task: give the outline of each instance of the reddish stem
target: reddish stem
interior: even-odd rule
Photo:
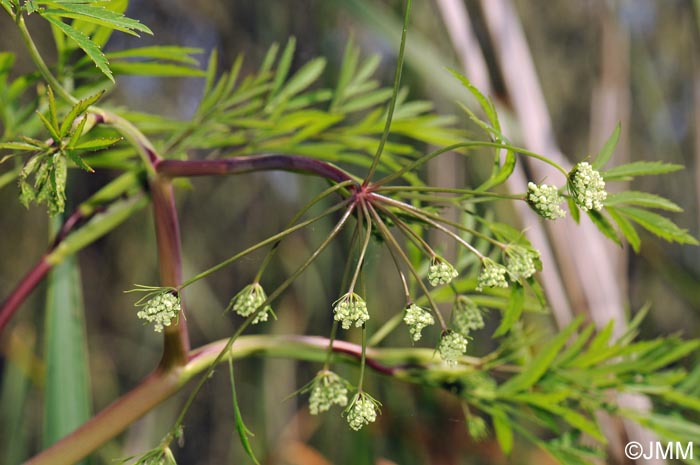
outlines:
[[[24,277],[6,300],[0,305],[0,333],[2,331],[20,305],[40,282],[52,267],[52,266],[46,259],[45,255]]]
[[[169,180],[156,177],[150,183],[157,242],[160,279],[162,286],[178,288],[182,281],[181,244],[179,227],[173,188]],[[182,307],[176,324],[171,325],[165,328],[163,357],[160,363],[160,367],[165,369],[186,363],[190,346],[186,320],[184,316],[184,298]]]
[[[212,160],[179,160],[165,159],[154,162],[154,168],[158,174],[173,177],[185,177],[232,174],[241,174],[256,171],[280,170],[317,175],[338,182],[348,181],[352,179],[345,171],[327,162],[303,156],[278,154],[259,155],[235,157]]]

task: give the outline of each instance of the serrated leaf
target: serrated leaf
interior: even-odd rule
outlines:
[[[101,98],[105,91],[101,89],[100,91],[90,96],[80,100],[73,106],[62,122],[60,129],[61,137],[65,136],[70,130],[75,119],[82,115],[88,108],[94,104]]]
[[[79,122],[77,126],[70,136],[68,144],[68,149],[73,149],[75,145],[81,137],[84,130],[87,122],[87,118],[82,118]]]
[[[588,210],[587,214],[591,220],[602,233],[618,245],[622,247],[622,243],[616,231],[608,219],[604,216],[599,211],[593,210]]]
[[[611,218],[617,225],[620,231],[635,252],[638,253],[641,245],[641,239],[631,223],[623,216],[619,213],[615,207],[606,207],[607,212]]]
[[[168,63],[152,62],[137,62],[113,61],[111,66],[112,70],[115,74],[126,75],[152,76],[163,77],[201,77],[205,76],[205,71],[195,68]]]
[[[60,135],[58,132],[58,128],[52,124],[50,120],[40,112],[36,112],[37,115],[46,129],[48,130],[55,143],[60,143],[61,139]]]
[[[94,5],[74,3],[60,3],[54,2],[55,8],[47,8],[39,13],[46,18],[50,16],[71,18],[124,32],[135,36],[139,35],[134,31],[143,32],[152,36],[154,34],[148,27],[136,20],[126,17],[121,14],[103,7]]]
[[[72,27],[68,25],[59,19],[51,16],[45,16],[45,19],[59,28],[62,32],[79,46],[93,62],[96,66],[110,81],[114,82],[114,79],[106,58],[98,45],[93,42],[89,37]]]
[[[625,191],[619,193],[609,194],[604,203],[605,206],[609,206],[622,204],[639,206],[659,209],[676,212],[682,212],[682,208],[673,202],[663,197],[650,193],[634,191]]]
[[[83,150],[94,151],[103,149],[111,146],[121,141],[123,139],[120,137],[113,137],[109,138],[100,138],[92,139],[77,143],[76,145],[71,148],[78,150]]]
[[[618,143],[621,130],[621,125],[622,124],[618,123],[610,136],[596,157],[591,164],[594,169],[600,171],[600,169],[606,165],[610,159]]]
[[[13,150],[30,151],[34,151],[41,150],[43,147],[32,145],[34,144],[19,142],[3,142],[5,143],[0,142],[0,149]],[[4,157],[2,161],[6,161]]]
[[[637,176],[654,175],[669,173],[684,169],[683,165],[667,163],[659,161],[640,161],[614,167],[601,173],[605,181],[618,180],[629,180]]]
[[[59,124],[58,123],[56,104],[55,97],[52,89],[49,85],[47,89],[47,93],[49,108],[49,119],[53,128],[58,128]]]
[[[630,220],[638,224],[650,232],[670,242],[675,242],[683,244],[687,244],[698,245],[698,240],[692,236],[688,234],[687,230],[680,228],[670,220],[656,213],[633,207],[618,207],[619,212]]]
[[[499,337],[506,334],[520,318],[524,307],[525,295],[523,286],[518,283],[512,283],[508,305],[499,326],[494,333],[492,337]]]

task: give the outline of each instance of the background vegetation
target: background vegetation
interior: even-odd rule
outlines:
[[[671,217],[695,237],[699,236],[700,173],[700,4],[681,0],[512,2],[530,48],[552,123],[553,138],[573,162],[597,151],[618,119],[622,121],[623,135],[615,160],[660,160],[687,165],[688,169],[663,177],[643,178],[632,187],[671,198],[686,211]],[[368,389],[385,404],[378,427],[351,434],[339,416],[309,417],[304,398],[284,399],[313,377],[316,366],[284,360],[250,358],[237,364],[239,394],[249,428],[256,433],[255,446],[267,463],[296,464],[350,463],[407,464],[547,463],[548,459],[524,442],[509,459],[502,455],[493,439],[476,444],[469,439],[460,403],[447,394],[370,377]],[[245,53],[244,75],[256,70],[270,44],[296,37],[295,69],[318,55],[329,58],[323,80],[333,83],[346,44],[352,36],[366,57],[379,52],[383,60],[377,76],[385,83],[391,82],[400,22],[400,2],[358,0],[336,1],[198,1],[194,9],[189,1],[132,1],[128,13],[153,29],[154,37],[115,35],[106,50],[153,44],[172,44],[218,50],[221,69],[229,68],[238,54]],[[97,411],[145,376],[160,359],[162,341],[133,317],[133,296],[121,293],[136,283],[156,283],[157,267],[150,215],[146,209],[111,234],[80,253],[93,395],[91,410]],[[180,204],[186,277],[230,256],[230,252],[281,230],[289,219],[283,211],[295,211],[314,193],[326,187],[321,180],[280,173],[264,173],[235,178],[194,180]],[[616,252],[615,275],[626,312],[651,302],[651,312],[641,327],[644,338],[678,333],[687,338],[700,337],[700,258],[698,248],[665,244],[645,235],[639,256]],[[42,434],[40,392],[46,367],[42,342],[42,292],[36,292],[2,337],[3,379],[1,453],[23,455],[40,447]],[[474,129],[453,101],[469,98],[443,67],[463,68],[458,45],[440,16],[450,2],[429,1],[415,3],[404,82],[412,98],[436,101],[438,113],[455,115],[455,126]],[[280,300],[277,323],[258,330],[282,334],[328,334],[328,306],[337,296],[346,251],[334,246]],[[179,456],[180,464],[240,463],[244,452],[231,441],[233,423],[228,378],[216,375],[196,401],[186,423],[186,446]],[[44,252],[48,228],[44,207],[22,208],[13,185],[0,190],[0,295],[6,296],[23,273]],[[261,254],[190,288],[187,299],[197,302],[198,311],[187,314],[194,346],[230,335],[235,323],[220,314],[234,291],[249,283],[257,270]],[[202,79],[121,76],[119,91],[110,98],[132,109],[189,119],[202,92]],[[514,140],[523,126],[507,75],[520,69],[522,56],[498,56],[499,37],[489,25],[487,0],[465,2],[483,52],[492,92],[512,122]],[[98,452],[93,463],[104,463],[153,447],[168,429],[183,400],[179,394]],[[271,281],[283,281],[332,225],[319,225],[282,245],[278,265],[267,276]],[[387,302],[376,306],[384,321],[396,312],[402,289],[383,281],[392,266],[390,261],[369,257],[373,286],[382,290]],[[478,176],[478,167],[448,157],[428,166],[428,176],[437,183],[459,185]],[[567,249],[557,249],[559,264],[571,312],[589,314],[592,306],[584,288],[566,281],[584,280],[562,256]],[[70,185],[70,198],[83,199],[100,187],[111,173],[76,173]],[[0,49],[16,52],[18,72],[31,68],[16,31],[0,19]],[[40,46],[50,57],[50,31],[38,22],[32,25]],[[550,329],[557,324],[544,314],[527,319],[532,328]],[[492,349],[488,338],[479,338],[469,349],[478,356]],[[596,273],[595,262],[588,264],[588,273]],[[204,67],[208,53],[199,56]]]

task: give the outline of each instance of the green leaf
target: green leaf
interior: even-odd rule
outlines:
[[[12,150],[31,151],[35,151],[40,150],[44,147],[38,147],[32,144],[21,142],[5,142],[0,144],[0,149]],[[4,157],[2,161],[6,161]]]
[[[49,108],[49,119],[53,128],[58,128],[58,119],[57,114],[56,103],[54,95],[52,88],[49,85],[47,89],[47,93]]]
[[[495,435],[500,447],[504,454],[508,455],[512,450],[514,442],[513,432],[510,424],[510,420],[505,412],[499,409],[498,410],[494,408],[492,418]]]
[[[667,218],[652,212],[633,207],[618,207],[618,212],[630,220],[635,222],[652,233],[670,242],[675,242],[683,244],[699,245],[697,239],[688,234],[687,230],[680,228]]]
[[[229,357],[228,360],[230,381],[232,393],[232,400],[234,412],[235,427],[242,445],[246,453],[255,464],[260,465],[252,449],[248,436],[253,436],[253,434],[246,426],[243,421],[239,405],[237,399],[237,395],[235,385],[233,364],[232,357]]]
[[[568,207],[571,214],[572,219],[578,224],[580,223],[580,210],[578,206],[575,202],[572,197],[566,197]]]
[[[448,68],[448,71],[459,80],[462,84],[475,98],[484,112],[491,124],[491,128],[499,132],[500,134],[501,128],[497,113],[494,105],[490,98],[481,93],[481,91],[477,88],[464,76],[455,70]]]
[[[121,141],[123,139],[120,137],[112,137],[110,138],[100,138],[92,139],[77,143],[72,148],[76,150],[83,150],[94,151],[103,149],[111,146]]]
[[[290,70],[296,46],[296,41],[294,37],[290,37],[280,58],[269,95],[270,100],[276,95],[282,86],[286,79]]]
[[[683,211],[682,208],[673,202],[663,197],[657,195],[644,192],[632,191],[625,191],[619,193],[609,194],[604,203],[605,206],[620,205],[633,205],[670,211],[677,212]]]
[[[268,111],[275,107],[286,100],[304,90],[319,78],[325,67],[327,61],[323,58],[316,58],[306,64],[293,75],[270,103],[268,106]]]
[[[78,101],[71,109],[62,122],[60,130],[62,137],[66,135],[72,127],[74,120],[83,114],[89,107],[97,102],[101,98],[104,93],[104,89],[93,95]]]
[[[513,283],[511,287],[511,292],[507,307],[500,324],[494,333],[492,337],[498,337],[506,334],[520,318],[524,307],[525,297],[524,287],[518,283]]]
[[[618,245],[622,247],[622,243],[610,221],[598,211],[592,210],[588,210],[587,214],[591,220],[602,233]]]
[[[193,54],[200,54],[204,51],[200,48],[172,46],[150,46],[146,47],[133,48],[119,51],[106,53],[105,56],[109,59],[138,58],[146,58],[151,59],[166,60],[198,66],[198,60],[192,57]]]
[[[581,319],[579,318],[558,333],[550,342],[540,349],[538,353],[529,364],[524,367],[522,372],[507,381],[500,386],[498,390],[501,396],[508,396],[530,388],[542,378],[567,342],[570,336],[574,333],[581,323]]]
[[[90,38],[81,32],[65,23],[59,19],[51,16],[45,16],[45,19],[60,29],[65,35],[76,43],[94,63],[101,72],[110,80],[114,82],[113,76],[108,65],[108,61],[97,44],[93,42]]]
[[[626,218],[620,214],[616,208],[612,207],[606,207],[607,212],[611,218],[617,225],[619,229],[634,251],[638,254],[641,244],[641,239],[631,223]]]
[[[124,16],[124,15],[100,6],[75,3],[64,3],[52,2],[53,8],[48,8],[41,11],[40,14],[47,19],[52,16],[70,18],[121,31],[138,37],[137,31],[153,35],[153,33],[148,27],[136,20]]]
[[[61,139],[57,126],[53,125],[49,118],[48,118],[41,113],[37,111],[37,115],[40,119],[42,123],[49,132],[51,136],[56,144],[60,143]]]
[[[611,135],[605,143],[601,150],[591,164],[594,169],[600,171],[601,168],[605,166],[610,159],[618,143],[621,130],[621,125],[622,124],[618,123],[613,131]]]
[[[50,270],[48,280],[45,333],[45,356],[47,370],[45,384],[43,445],[47,447],[71,432],[91,417],[90,387],[87,352],[87,345],[80,273],[74,256]],[[54,220],[54,229],[58,229],[60,222]]]
[[[659,161],[640,161],[614,167],[601,173],[603,177],[606,181],[619,180],[630,180],[637,176],[665,174],[677,171],[683,169],[683,165],[667,163]]]
[[[113,61],[111,67],[112,71],[116,74],[125,75],[153,76],[164,77],[205,77],[205,71],[187,66],[183,66],[174,64],[157,62],[137,62]]]

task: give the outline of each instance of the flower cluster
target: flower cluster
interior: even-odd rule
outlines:
[[[353,324],[357,327],[361,327],[369,318],[369,315],[365,301],[358,295],[353,292],[349,292],[336,301],[333,308],[335,320],[341,322],[342,328],[345,329],[349,329]]]
[[[141,305],[142,309],[137,312],[137,317],[150,323],[154,323],[154,330],[157,332],[162,332],[163,328],[170,325],[173,319],[177,317],[181,308],[180,297],[173,295],[171,292],[167,291],[158,294],[151,298]]]
[[[601,210],[603,207],[603,202],[607,196],[605,189],[605,183],[600,173],[592,168],[590,164],[586,162],[580,162],[569,172],[569,187],[573,198],[576,204],[584,211],[593,210]]]
[[[443,361],[449,365],[456,365],[459,358],[466,352],[468,341],[464,336],[456,332],[450,331],[444,333],[439,344],[438,351]]]
[[[421,340],[421,332],[426,326],[433,325],[435,322],[433,317],[430,312],[420,307],[412,303],[406,307],[403,321],[409,326],[409,331],[414,342]]]
[[[226,310],[232,310],[239,315],[243,317],[247,317],[258,311],[257,315],[251,323],[254,324],[267,321],[270,313],[274,316],[272,308],[268,305],[258,312],[259,307],[267,300],[267,296],[261,285],[256,282],[245,287],[231,299]]]
[[[452,311],[452,323],[455,331],[466,337],[472,331],[482,329],[485,325],[482,312],[481,310],[474,301],[465,296],[459,295],[455,301]]]
[[[508,270],[503,266],[494,262],[494,261],[488,258],[483,258],[482,263],[482,268],[478,276],[476,291],[482,291],[484,287],[495,288],[508,288],[508,283],[506,277]]]
[[[534,275],[538,268],[540,256],[537,250],[517,245],[509,245],[505,250],[507,265],[507,270],[511,279],[515,281],[529,278]]]
[[[366,393],[360,391],[354,396],[352,401],[346,412],[346,419],[349,425],[353,430],[358,431],[365,425],[376,421],[378,410],[380,405],[378,401],[374,399]]]
[[[528,182],[528,191],[526,197],[528,203],[536,213],[546,219],[554,220],[565,217],[566,212],[559,206],[564,200],[560,195],[556,186],[544,184],[538,185],[532,182]]]
[[[348,402],[348,393],[349,383],[338,375],[330,370],[323,370],[319,372],[306,390],[310,390],[309,407],[311,415],[316,415],[322,412],[328,411],[334,403],[342,407],[346,406]]]
[[[452,265],[441,257],[436,256],[432,259],[428,274],[428,280],[432,286],[436,286],[449,283],[458,276],[458,273]]]

